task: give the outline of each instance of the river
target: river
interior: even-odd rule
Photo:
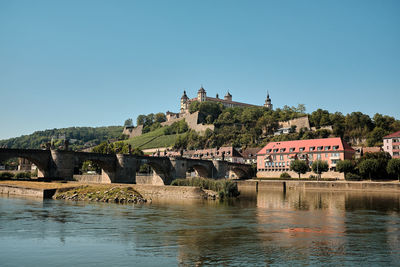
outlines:
[[[160,201],[139,205],[131,205],[73,202],[0,196],[0,266],[183,266],[222,265],[226,266],[313,265],[333,266],[342,265],[398,265],[400,261],[400,194],[342,192],[280,191],[243,192],[238,200],[222,203],[210,201]]]

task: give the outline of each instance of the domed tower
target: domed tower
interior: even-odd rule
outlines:
[[[224,95],[224,100],[231,101],[232,101],[232,96],[229,92],[229,90],[225,96]]]
[[[269,110],[272,110],[273,108],[273,104],[272,106],[271,100],[269,96],[269,92],[267,92],[267,100],[266,98],[264,106]]]
[[[204,88],[203,87],[202,85],[201,87],[198,91],[198,93],[197,97],[199,102],[203,102],[206,101],[206,92]]]
[[[184,91],[183,96],[182,95],[180,103],[181,105],[181,109],[180,107],[181,113],[182,113],[186,112],[188,109],[189,99],[187,95],[186,96],[186,91]]]

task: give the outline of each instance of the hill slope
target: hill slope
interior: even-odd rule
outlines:
[[[73,150],[78,150],[97,145],[107,140],[120,138],[123,128],[122,126],[109,126],[107,127],[73,127],[58,129],[54,129],[34,132],[33,134],[20,136],[21,137],[12,138],[4,140],[0,140],[0,147],[30,149],[39,149],[42,144],[50,142],[53,137],[56,141],[56,145],[64,142],[60,139],[66,138],[70,140],[70,148]]]
[[[164,130],[165,129],[161,128],[151,132],[143,134],[140,136],[135,137],[124,141],[125,142],[132,145],[132,147],[142,149],[140,150],[146,149],[162,147],[172,147],[175,143],[176,139],[183,134],[164,135]]]

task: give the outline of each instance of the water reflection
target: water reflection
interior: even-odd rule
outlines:
[[[204,201],[155,201],[151,204],[137,205],[123,205],[98,203],[68,202],[49,200],[42,201],[26,199],[0,197],[0,257],[5,265],[53,265],[62,260],[81,267],[89,263],[100,265],[125,265],[134,263],[138,265],[155,266],[162,264],[171,265],[247,265],[262,266],[274,264],[297,265],[314,264],[323,265],[352,264],[365,263],[369,265],[380,263],[395,264],[400,260],[399,241],[400,232],[399,205],[399,194],[342,192],[291,191],[283,192],[278,190],[260,191],[242,190],[241,198],[235,201],[221,203]],[[22,258],[17,255],[22,248],[27,257]]]

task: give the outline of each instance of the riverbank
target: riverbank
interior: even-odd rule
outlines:
[[[398,181],[388,182],[355,181],[307,181],[285,180],[266,180],[250,179],[252,180],[240,181],[237,182],[239,190],[243,188],[258,190],[276,189],[287,190],[293,190],[297,189],[304,190],[316,190],[339,191],[352,191],[385,192],[393,192],[400,193],[400,184]]]
[[[147,200],[160,199],[166,199],[181,200],[190,199],[194,200],[209,199],[215,199],[216,193],[209,190],[204,190],[199,187],[183,186],[168,186],[148,185],[126,184],[89,184],[72,182],[62,183],[51,182],[51,183],[31,181],[0,181],[0,194],[17,195],[42,198],[51,198],[58,193],[64,193],[62,199],[81,200],[104,201],[109,200],[107,201],[115,200],[116,194],[111,194],[114,193],[121,192],[120,196],[127,201],[131,195],[135,195],[133,191],[137,192],[142,198]],[[79,192],[73,192],[79,190],[82,194],[86,191],[87,196],[81,195]],[[134,197],[131,198],[132,202],[134,203]],[[89,194],[91,194],[91,199],[88,198]],[[134,191],[129,190],[125,188],[130,188]],[[83,190],[78,188],[87,188]],[[119,196],[118,200],[122,199]],[[116,192],[110,191],[111,189]]]

